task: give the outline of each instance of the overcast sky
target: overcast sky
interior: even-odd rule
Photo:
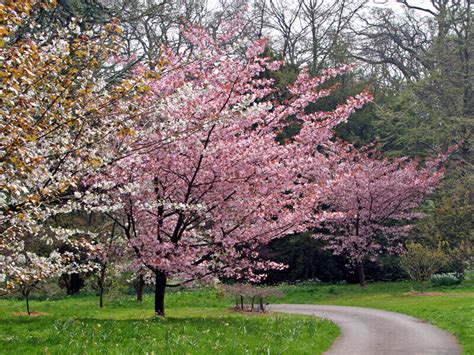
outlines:
[[[395,0],[368,0],[368,2],[377,6],[384,7],[389,7],[395,10],[396,11],[402,11],[402,5],[401,5]],[[431,5],[431,1],[429,0],[411,0],[407,2],[411,5],[417,6],[425,8],[432,8]]]
[[[368,3],[374,6],[385,8],[390,8],[397,12],[403,12],[403,5],[399,4],[397,0],[367,0]],[[431,0],[410,0],[407,2],[411,5],[417,6],[425,8],[432,8],[431,4]],[[218,0],[208,0],[208,5],[213,9],[218,2]],[[331,0],[324,0],[329,1]]]

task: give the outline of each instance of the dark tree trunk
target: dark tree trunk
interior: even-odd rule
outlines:
[[[145,283],[143,275],[140,275],[136,281],[136,285],[135,285],[137,300],[138,302],[142,302],[143,300],[143,295],[144,291]]]
[[[106,276],[107,264],[102,264],[101,269],[101,271],[98,279],[99,295],[99,304],[100,308],[103,308],[103,298],[105,290],[106,284]]]
[[[80,274],[74,273],[72,274],[66,274],[62,277],[65,288],[66,286],[66,291],[67,295],[73,295],[79,293],[80,289],[84,286],[84,281]]]
[[[259,301],[260,305],[260,309],[263,314],[265,311],[265,310],[263,302],[263,297],[260,297]]]
[[[166,276],[163,272],[157,271],[159,272],[155,272],[155,278],[156,282],[155,287],[155,315],[158,316],[165,316],[164,302],[166,285]]]
[[[71,294],[77,294],[81,291],[80,290],[84,285],[84,280],[81,276],[81,275],[76,273],[71,275]]]
[[[100,300],[100,308],[103,308],[103,301],[104,289],[101,285],[100,288],[100,296],[99,294]]]
[[[363,266],[363,260],[362,260],[357,263],[357,269],[359,280],[360,287],[365,287],[365,274]],[[360,219],[361,203],[359,199],[359,197],[357,197],[358,209],[355,228],[356,228],[356,236],[359,236]]]
[[[26,293],[25,295],[26,299],[26,303],[27,313],[28,315],[32,314],[30,313],[29,300],[29,293]]]
[[[66,288],[66,293],[67,295],[71,295],[70,275],[68,274],[64,276],[64,284]]]
[[[365,274],[363,264],[364,263],[360,262],[358,263],[357,264],[357,270],[359,279],[360,287],[364,287],[366,286],[365,279]]]

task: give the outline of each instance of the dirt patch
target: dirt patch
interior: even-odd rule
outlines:
[[[34,317],[43,316],[47,315],[47,313],[41,312],[30,312],[30,314],[28,315],[28,313],[26,312],[14,312],[13,315],[18,316],[28,316],[26,317],[30,316]]]
[[[413,296],[442,296],[443,294],[444,293],[436,292],[427,292],[409,291],[411,292],[404,293],[404,295]]]

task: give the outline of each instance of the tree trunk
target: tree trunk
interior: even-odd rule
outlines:
[[[103,299],[104,289],[101,285],[100,288],[100,296],[99,294],[100,300],[100,308],[103,308]]]
[[[26,303],[27,313],[29,315],[31,315],[30,311],[29,302],[29,293],[26,293],[25,295],[26,299]]]
[[[65,274],[61,276],[63,283],[64,281],[64,285],[66,288],[66,293],[68,296],[71,295],[71,287],[70,276],[69,274]]]
[[[155,272],[156,279],[155,290],[155,315],[158,316],[165,316],[164,302],[166,285],[166,276],[163,272],[157,271],[159,272]]]
[[[366,286],[365,279],[365,274],[363,264],[362,262],[358,262],[357,265],[357,270],[359,278],[360,287],[364,287]]]
[[[84,281],[80,274],[74,273],[70,274],[66,274],[62,276],[62,278],[64,282],[64,286],[66,287],[66,291],[67,295],[71,295],[78,294],[80,290],[84,285]]]
[[[103,308],[103,298],[106,285],[106,274],[107,264],[102,264],[101,269],[101,271],[98,279],[99,295],[100,300],[99,303],[100,308]]]
[[[135,285],[136,291],[137,301],[140,302],[144,301],[143,300],[143,295],[145,283],[143,275],[140,275],[137,281],[136,282],[136,287]]]

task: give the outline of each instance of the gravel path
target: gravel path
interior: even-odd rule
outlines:
[[[287,304],[270,305],[270,310],[278,312],[313,315],[330,320],[337,324],[341,330],[341,334],[326,354],[335,355],[364,355],[387,354],[408,354],[412,355],[433,354],[453,355],[461,353],[460,347],[455,337],[447,332],[416,318],[397,313],[366,308],[339,306]]]

